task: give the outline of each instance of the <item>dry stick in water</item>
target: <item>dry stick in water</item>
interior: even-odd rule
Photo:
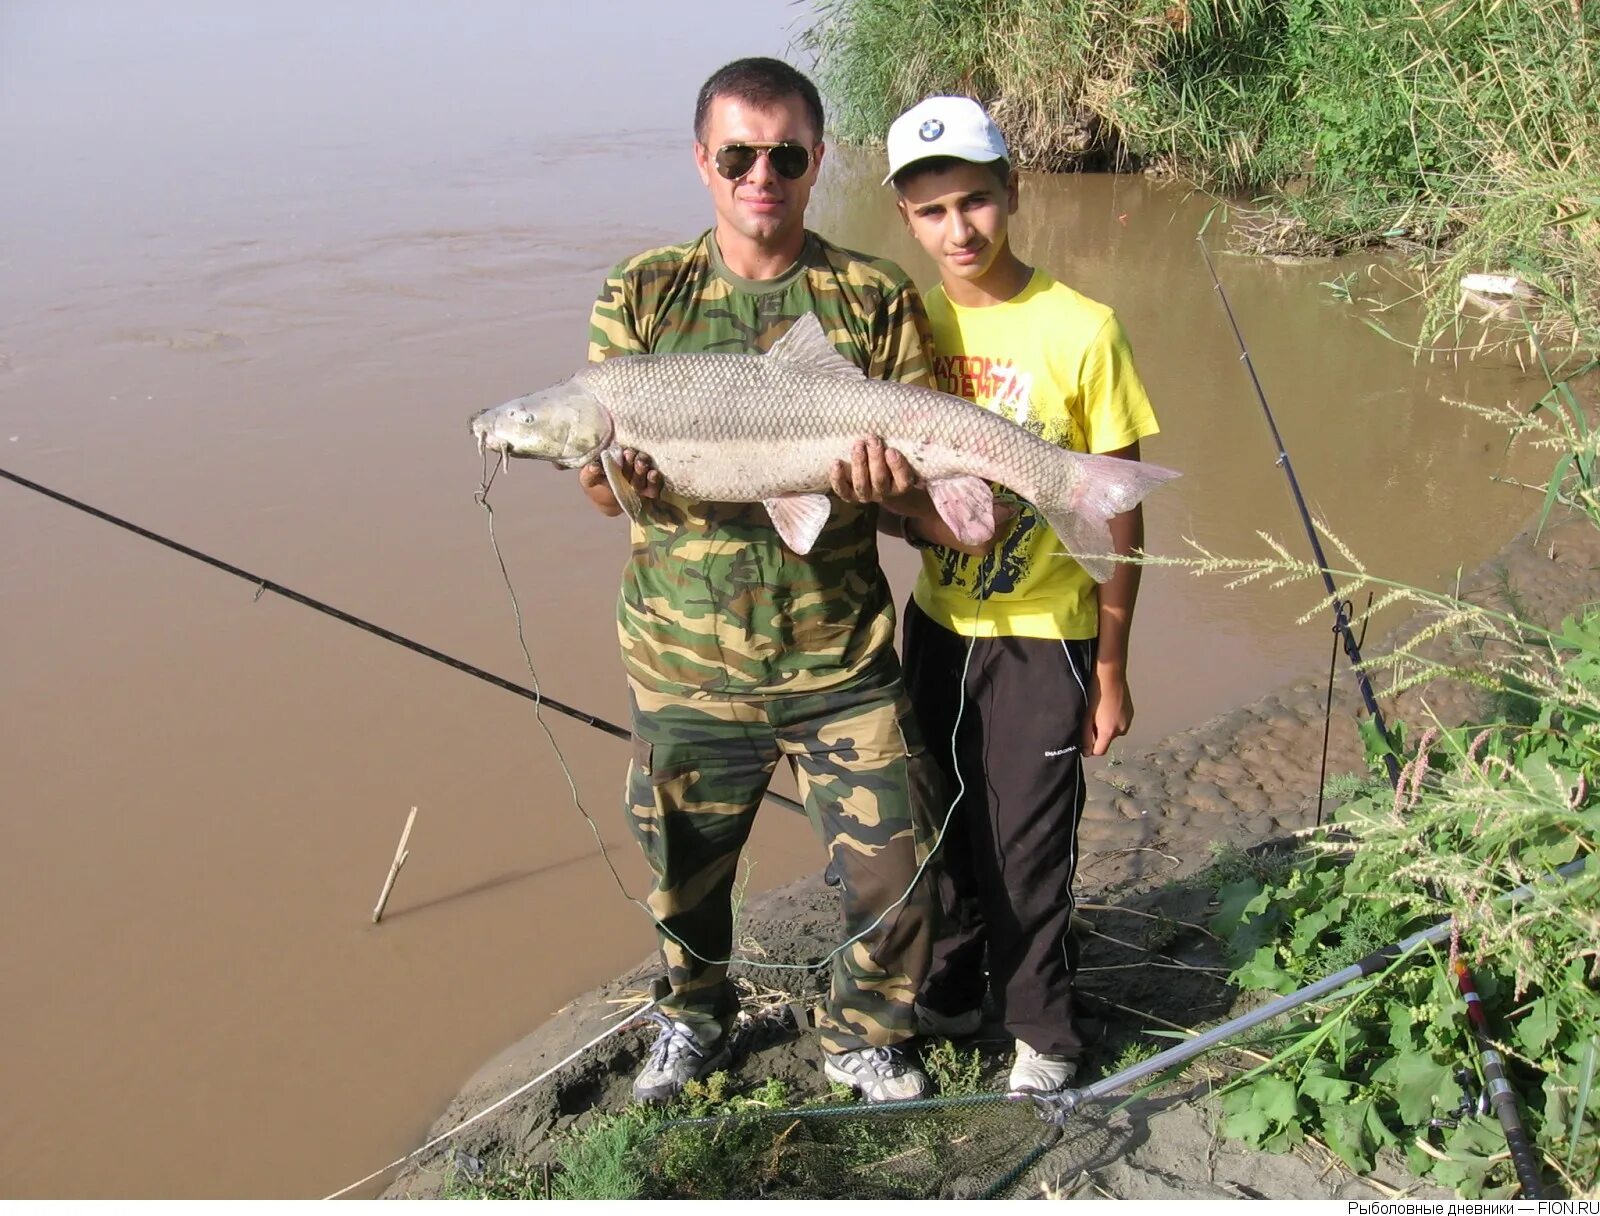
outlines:
[[[395,856],[372,914],[372,923],[378,924],[390,896],[398,874],[408,857],[407,844],[417,813],[417,806],[412,806],[396,850]]]

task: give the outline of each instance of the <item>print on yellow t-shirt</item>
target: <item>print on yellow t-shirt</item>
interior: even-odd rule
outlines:
[[[1076,292],[1036,269],[1024,291],[1002,304],[973,309],[954,305],[939,287],[926,296],[935,345],[934,370],[941,390],[973,400],[1059,446],[1094,453],[1112,452],[1159,431],[1155,416],[1134,366],[1128,342],[1112,310]],[[992,553],[979,558],[935,546],[926,550],[912,597],[933,620],[964,636],[1014,636],[1078,640],[1098,635],[1097,586],[1032,507],[1002,491],[997,497],[1019,506],[1019,513]]]

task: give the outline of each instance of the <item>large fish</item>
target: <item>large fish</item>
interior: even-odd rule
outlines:
[[[854,440],[875,435],[903,453],[924,481],[940,515],[965,544],[984,544],[994,535],[993,481],[1033,503],[1064,544],[1095,579],[1104,582],[1114,569],[1108,519],[1135,506],[1151,489],[1178,474],[1158,466],[1065,450],[968,401],[924,387],[868,378],[828,342],[814,313],[802,316],[765,356],[716,353],[619,356],[588,366],[561,384],[484,411],[470,422],[480,447],[575,467],[600,458],[619,503],[637,520],[643,508],[615,460],[624,447],[648,454],[671,490],[700,501],[762,502],[784,542],[797,554],[807,554],[830,515],[829,472],[835,459],[848,459]]]

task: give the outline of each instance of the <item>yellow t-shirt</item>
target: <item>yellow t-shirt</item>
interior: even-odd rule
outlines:
[[[940,286],[925,297],[935,345],[934,369],[940,390],[974,401],[1064,448],[1094,453],[1118,450],[1159,430],[1120,323],[1111,309],[1077,293],[1036,268],[1025,290],[1002,304],[976,308],[954,305]],[[964,636],[1012,636],[1077,640],[1098,636],[1097,586],[1028,503],[1020,503],[1020,512],[994,551],[980,558],[935,546],[926,549],[912,598],[933,620]]]

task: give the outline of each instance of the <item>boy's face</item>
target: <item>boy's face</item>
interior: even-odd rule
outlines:
[[[942,278],[977,282],[984,278],[1006,246],[1009,219],[1018,206],[1018,186],[1015,172],[1003,183],[990,166],[963,162],[943,169],[914,176],[899,192],[897,205],[913,236],[938,266]]]

